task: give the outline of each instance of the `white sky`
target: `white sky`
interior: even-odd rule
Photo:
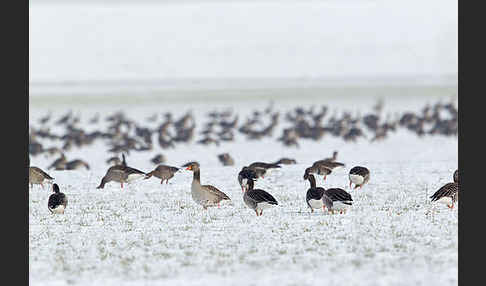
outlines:
[[[331,77],[346,78],[350,77],[437,76],[457,74],[458,56],[457,1],[289,1],[260,2],[253,1],[211,2],[188,1],[184,4],[78,4],[74,5],[52,4],[30,4],[30,81],[98,80],[107,79],[220,78]]]

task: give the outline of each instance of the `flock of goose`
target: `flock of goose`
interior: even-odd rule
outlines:
[[[81,121],[80,115],[74,115],[71,111],[54,121],[50,112],[39,120],[40,128],[30,126],[29,153],[33,157],[42,154],[46,156],[60,155],[46,169],[63,170],[90,169],[89,163],[81,159],[68,160],[64,154],[74,147],[81,148],[91,145],[97,140],[104,140],[108,148],[107,152],[113,154],[105,162],[111,165],[101,180],[98,189],[103,189],[108,182],[117,182],[123,185],[139,178],[157,178],[166,184],[181,168],[162,164],[167,160],[163,154],[158,154],[149,161],[159,166],[147,173],[127,165],[124,155],[133,152],[141,152],[153,150],[153,138],[155,134],[161,149],[175,148],[177,144],[195,141],[196,120],[192,113],[188,112],[177,118],[169,112],[162,115],[162,122],[158,123],[159,113],[146,118],[149,126],[142,126],[120,111],[105,118],[108,125],[106,130],[87,131],[78,126]],[[404,128],[420,136],[430,135],[457,136],[458,111],[453,102],[428,104],[417,113],[409,112],[383,115],[383,101],[378,101],[370,112],[363,116],[346,112],[339,114],[336,110],[330,115],[329,108],[323,104],[317,111],[314,105],[309,108],[297,107],[285,113],[284,119],[288,125],[277,140],[288,146],[299,147],[299,139],[321,140],[326,135],[339,137],[346,141],[355,141],[361,138],[368,138],[372,142],[385,139],[390,132],[395,132],[399,127]],[[281,119],[281,112],[275,110],[272,104],[262,110],[255,110],[248,115],[245,122],[239,124],[239,115],[229,111],[215,111],[205,114],[208,120],[200,133],[203,137],[195,142],[205,145],[218,144],[235,140],[235,132],[239,132],[249,140],[257,140],[272,136]],[[343,163],[337,162],[337,150],[332,157],[317,161],[304,171],[304,179],[309,181],[310,185],[306,198],[308,207],[312,210],[321,208],[342,213],[352,205],[352,196],[341,188],[326,189],[316,186],[316,175],[323,176],[324,180],[336,167],[344,167]],[[260,216],[264,208],[278,203],[272,195],[261,189],[254,189],[255,182],[283,164],[295,164],[296,160],[289,158],[283,158],[273,163],[256,162],[242,168],[238,176],[238,181],[244,194],[244,203]],[[191,190],[193,200],[204,207],[219,205],[222,200],[231,200],[228,196],[212,185],[201,185],[200,176],[200,165],[196,162],[190,162],[182,166],[194,174]],[[458,198],[457,170],[453,181],[443,186],[431,197],[432,201],[445,202],[451,209]],[[357,189],[367,183],[370,177],[368,168],[357,166],[349,171],[350,188],[353,183]],[[49,210],[62,213],[67,205],[67,197],[61,193],[57,184],[53,184],[54,193],[49,200]],[[29,166],[29,184],[43,184],[45,180],[52,182],[53,178],[40,168]],[[232,166],[236,163],[229,153],[218,154],[218,160],[225,166]],[[58,127],[64,128],[65,133],[61,135],[51,131],[51,122]],[[100,122],[100,114],[89,119],[88,124],[95,125]],[[51,141],[58,144],[48,147],[46,141]],[[122,160],[117,156],[122,152]],[[56,147],[61,142],[62,148]]]
[[[335,168],[344,167],[344,163],[337,162],[337,150],[332,157],[317,161],[305,169],[303,179],[309,181],[310,186],[306,194],[306,202],[312,213],[316,209],[323,209],[323,211],[344,213],[352,206],[353,202],[351,194],[340,188],[329,188],[317,187],[315,175],[323,176],[323,181]],[[281,168],[281,164],[295,164],[295,159],[283,158],[276,163],[255,162],[242,168],[237,178],[242,190],[244,203],[259,216],[263,215],[263,210],[274,205],[278,205],[277,201],[271,194],[264,190],[254,188],[255,181],[269,174],[272,170]],[[146,173],[135,168],[128,166],[123,153],[121,163],[110,167],[102,179],[97,189],[103,189],[107,183],[112,182],[120,183],[122,189],[124,183],[128,183],[141,178],[147,179],[154,177],[160,179],[162,184],[172,178],[181,168],[160,164],[153,171]],[[194,202],[206,209],[210,207],[220,207],[220,203],[225,200],[231,200],[229,196],[213,185],[201,185],[200,166],[199,162],[189,162],[183,165],[187,170],[193,172],[193,178],[191,186],[191,195]],[[433,202],[445,203],[449,208],[453,208],[458,199],[459,186],[458,179],[458,169],[453,174],[453,182],[445,184],[430,197]],[[68,203],[67,196],[60,192],[59,186],[54,183],[52,187],[54,193],[50,195],[48,202],[48,209],[53,213],[64,213]],[[349,170],[348,176],[350,189],[354,183],[354,189],[361,188],[370,180],[370,172],[366,167],[356,166]],[[39,184],[43,187],[43,181],[51,182],[55,179],[38,167],[29,166],[29,185]]]
[[[201,122],[202,129],[199,133],[202,138],[196,139],[196,123],[200,123],[190,111],[177,118],[170,112],[162,114],[162,121],[157,122],[160,116],[156,114],[147,118],[147,126],[135,121],[120,112],[105,117],[107,125],[106,129],[96,129],[90,132],[80,127],[81,117],[70,112],[54,120],[50,112],[38,120],[39,126],[30,125],[29,154],[34,157],[42,154],[46,156],[60,155],[47,169],[64,170],[72,170],[82,168],[90,169],[88,162],[81,159],[67,160],[65,153],[75,148],[82,148],[102,139],[107,147],[106,151],[113,154],[152,151],[155,137],[161,149],[176,148],[177,144],[192,142],[205,145],[219,145],[225,142],[234,141],[237,132],[248,140],[257,140],[272,137],[283,116],[286,125],[277,140],[286,146],[299,147],[299,141],[303,139],[319,141],[328,136],[338,137],[346,141],[369,140],[373,142],[383,140],[400,128],[408,130],[419,136],[432,135],[457,136],[457,109],[453,102],[446,103],[438,102],[433,105],[428,104],[422,108],[420,112],[390,113],[383,115],[383,102],[378,102],[371,111],[367,112],[364,116],[345,111],[340,114],[336,111],[330,112],[328,106],[322,105],[317,111],[313,105],[309,108],[297,107],[284,113],[276,110],[270,105],[262,110],[255,110],[248,115],[243,123],[239,124],[241,116],[230,111],[214,111],[206,114],[206,122]],[[227,154],[220,154],[219,158],[223,165],[234,165],[232,158]],[[163,154],[158,154],[151,160],[156,164],[163,163],[166,159]],[[97,114],[87,122],[93,127],[100,123],[100,115]],[[64,135],[51,131],[51,127],[64,128]],[[119,158],[110,157],[107,161],[111,163],[120,164]]]

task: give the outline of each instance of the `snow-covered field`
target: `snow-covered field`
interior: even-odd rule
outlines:
[[[161,152],[168,158],[167,164],[178,166],[188,161],[197,160],[201,163],[201,182],[216,186],[231,197],[231,203],[205,211],[193,202],[190,195],[192,172],[182,170],[166,185],[155,179],[134,182],[121,190],[119,184],[111,183],[102,190],[95,189],[108,167],[104,160],[113,155],[106,152],[107,148],[100,140],[91,146],[66,152],[68,159],[82,158],[90,164],[91,171],[48,171],[68,197],[69,203],[65,215],[51,215],[47,209],[48,191],[37,186],[29,192],[29,274],[32,285],[237,285],[458,285],[458,212],[441,205],[433,206],[427,198],[445,183],[452,181],[452,173],[457,167],[457,138],[439,136],[418,138],[403,129],[382,142],[372,143],[365,141],[350,143],[328,136],[318,142],[301,140],[299,149],[285,147],[274,138],[248,142],[238,135],[236,142],[224,144],[218,147],[189,144],[178,145],[176,149],[163,150],[156,144],[152,152],[131,152],[127,159],[129,165],[147,172],[155,167],[148,159]],[[345,168],[333,172],[324,183],[319,176],[318,185],[344,188],[352,194],[355,205],[344,215],[329,215],[319,211],[311,214],[304,201],[308,183],[303,180],[304,169],[317,159],[330,156],[333,150],[339,150],[338,160],[346,164]],[[278,206],[264,211],[263,216],[257,217],[244,204],[236,177],[241,167],[254,161],[274,161],[284,156],[297,159],[298,165],[284,165],[282,169],[257,182],[256,186],[270,192],[279,202]],[[182,103],[124,105],[102,104],[67,105],[43,103],[42,107],[32,103],[40,100],[31,98],[30,123],[36,126],[38,117],[53,109],[55,120],[70,109],[81,113],[83,123],[98,110],[104,116],[122,108],[129,116],[142,122],[154,112],[173,111],[180,114],[190,108]],[[196,115],[217,108],[231,107],[240,113],[264,107],[260,101],[228,101],[217,104],[200,102],[192,107]],[[347,173],[355,164],[370,168],[372,180],[361,190],[349,190]],[[432,98],[389,97],[384,107],[396,110],[419,108]],[[355,110],[361,106],[343,98],[330,101],[323,98],[313,104],[327,104],[332,108]],[[222,167],[215,156],[227,151],[235,158],[235,166]],[[40,156],[31,157],[31,165],[45,169],[56,158]],[[282,111],[294,104],[307,104],[311,102],[299,99],[274,106]],[[91,130],[93,126],[81,123],[84,128]]]

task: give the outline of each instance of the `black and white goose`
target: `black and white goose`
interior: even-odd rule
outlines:
[[[333,203],[331,199],[325,195],[325,189],[320,187],[316,187],[315,177],[307,172],[304,175],[304,180],[309,180],[310,184],[310,188],[307,190],[306,197],[306,202],[313,213],[314,209],[318,209],[322,208],[324,212],[326,207],[330,210],[333,208]]]
[[[346,212],[349,207],[352,206],[352,198],[350,194],[344,190],[340,188],[331,188],[325,190],[325,195],[331,199],[333,203],[333,208],[332,206],[331,212],[334,213],[334,211],[339,211],[341,214]]]
[[[244,192],[243,199],[245,203],[249,208],[254,210],[257,216],[261,216],[263,212],[263,209],[269,208],[273,205],[278,205],[278,203],[272,195],[265,191],[261,189],[254,189],[254,181],[257,177],[254,171],[250,169],[242,171],[242,183],[244,186]]]
[[[355,185],[355,189],[359,187],[361,189],[363,185],[367,183],[368,182],[370,178],[370,174],[369,170],[365,167],[360,166],[356,166],[351,169],[349,173],[350,187],[351,189],[353,182]]]
[[[431,202],[436,202],[446,204],[449,208],[453,209],[454,205],[458,200],[459,184],[456,182],[452,183],[448,183],[443,186],[433,194],[430,198],[432,199]]]
[[[54,193],[49,196],[48,204],[48,208],[51,213],[56,214],[63,214],[68,203],[67,197],[64,193],[60,192],[59,186],[58,185],[54,183],[52,187]]]
[[[308,179],[311,185],[311,189],[319,189],[311,191],[315,194],[308,196],[312,196],[315,200],[319,196],[322,191],[324,198],[323,196],[322,205],[318,202],[312,201],[316,207],[321,207],[326,206],[334,215],[334,211],[339,211],[341,214],[346,212],[346,211],[352,204],[352,197],[349,193],[344,190],[339,188],[335,188],[325,189],[321,187],[316,187],[315,178],[310,172],[310,168],[307,168],[304,175],[304,179]],[[328,199],[331,199],[332,204],[329,203]],[[307,204],[312,208],[312,205]]]

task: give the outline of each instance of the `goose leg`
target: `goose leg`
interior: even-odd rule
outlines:
[[[166,181],[166,184],[168,184],[168,178]]]
[[[260,211],[260,217],[262,215],[263,209]]]
[[[123,182],[121,182],[121,187],[123,190]]]
[[[352,187],[352,181],[350,181],[349,186],[351,189]]]
[[[255,210],[256,216],[259,216],[258,212],[259,211]]]

